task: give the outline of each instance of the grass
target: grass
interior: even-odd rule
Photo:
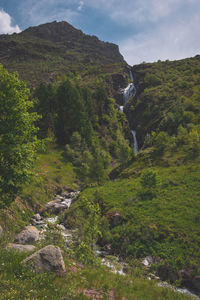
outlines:
[[[13,299],[17,300],[28,299],[81,299],[89,299],[84,295],[84,291],[92,290],[98,292],[105,297],[102,298],[107,300],[110,293],[114,294],[114,299],[141,300],[151,300],[158,299],[163,300],[167,299],[172,300],[191,299],[191,297],[183,296],[165,288],[158,288],[156,282],[131,275],[129,276],[122,276],[108,272],[105,267],[99,266],[98,268],[85,266],[80,268],[77,262],[70,258],[64,257],[67,271],[65,275],[59,277],[52,273],[36,274],[25,268],[21,263],[25,256],[24,254],[5,252],[7,251],[0,249],[0,282],[1,290],[0,299],[3,300]]]
[[[50,200],[52,196],[56,191],[57,188],[65,189],[70,188],[77,190],[79,187],[79,182],[76,177],[72,164],[69,162],[65,161],[62,155],[63,151],[59,148],[55,148],[51,147],[51,149],[44,153],[39,154],[35,165],[34,172],[34,176],[30,182],[24,186],[20,196],[16,198],[16,199],[8,209],[4,210],[0,210],[0,224],[8,234],[5,239],[11,240],[14,235],[30,223],[30,219],[32,215],[36,212],[40,211],[44,204]]]
[[[156,166],[149,168],[157,171],[161,180],[160,184],[154,191],[153,197],[149,197],[145,200],[141,198],[142,188],[140,181],[141,174],[150,167],[144,168],[139,159],[127,169],[123,171],[122,177],[129,177],[127,178],[120,178],[107,182],[103,185],[97,188],[90,188],[83,191],[83,195],[92,200],[98,201],[103,210],[103,219],[108,218],[109,212],[120,212],[123,218],[123,222],[117,226],[113,227],[106,225],[103,228],[105,243],[111,244],[116,253],[125,258],[133,259],[143,257],[147,255],[152,255],[160,258],[167,263],[171,264],[173,268],[178,270],[185,267],[191,267],[198,274],[200,270],[199,260],[200,256],[199,244],[200,240],[199,236],[200,210],[200,168],[199,159],[179,166],[173,166],[168,167]]]

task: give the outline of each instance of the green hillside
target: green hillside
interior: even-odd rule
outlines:
[[[200,56],[177,61],[169,61],[137,65],[132,68],[136,90],[136,95],[130,99],[123,112],[119,111],[119,104],[122,99],[122,89],[128,85],[130,68],[123,59],[116,45],[99,41],[96,37],[86,35],[65,22],[54,22],[27,29],[20,34],[0,35],[0,61],[10,72],[17,71],[20,75],[8,73],[4,67],[0,67],[0,259],[0,299],[119,299],[124,300],[177,299],[193,299],[168,288],[158,287],[158,282],[164,281],[200,294],[200,249],[200,124]],[[48,223],[46,238],[35,243],[36,250],[50,244],[61,247],[67,273],[48,273],[38,274],[20,264],[27,253],[8,252],[6,247],[31,220],[36,213],[41,214],[42,219],[58,217],[57,221]],[[81,191],[68,210],[55,211],[48,210],[45,205],[50,201],[72,191]],[[126,275],[113,274],[110,269],[102,265],[101,255],[97,255],[97,249],[116,265],[114,273],[123,265]],[[140,153],[134,154],[131,129],[136,130]],[[63,238],[59,225],[73,234],[71,243]],[[148,256],[153,262],[148,269],[141,262]],[[26,88],[26,84],[31,88],[31,92]]]

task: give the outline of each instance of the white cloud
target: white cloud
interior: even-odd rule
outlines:
[[[192,1],[198,1],[196,0],[133,0],[128,0],[124,1],[118,0],[85,0],[85,4],[87,4],[93,7],[106,11],[110,16],[114,20],[118,22],[127,23],[133,24],[135,22],[139,22],[150,21],[154,22],[160,19],[169,15],[173,11],[179,8],[179,6]]]
[[[41,0],[39,1],[31,0],[21,2],[20,9],[21,15],[22,15],[26,22],[30,24],[30,26],[37,25],[57,20],[58,21],[62,21],[64,20],[73,23],[73,20],[77,18],[79,16],[79,12],[77,10],[77,6],[73,10],[72,6],[75,2],[72,0]],[[75,4],[80,5],[80,1],[77,0]]]
[[[146,33],[133,36],[120,42],[121,46],[120,48],[121,52],[124,56],[128,63],[132,65],[140,63],[143,61],[150,62],[157,61],[158,59],[163,60],[169,59],[170,60],[181,59],[186,57],[190,57],[196,55],[200,53],[200,40],[198,39],[199,33],[200,15],[196,14],[190,21],[185,22],[181,21],[175,24],[164,24],[160,27],[151,32]]]
[[[81,0],[79,3],[78,10],[81,11],[84,5],[84,2]]]
[[[18,25],[14,26],[12,26],[12,20],[9,14],[8,15],[5,11],[1,10],[0,11],[0,34],[11,34],[15,32],[18,33],[21,31]]]

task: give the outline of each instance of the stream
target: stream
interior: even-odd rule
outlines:
[[[50,217],[43,217],[38,214],[34,215],[34,216],[31,220],[32,225],[36,226],[40,231],[40,238],[43,239],[45,238],[45,234],[48,230],[48,224],[54,224],[60,231],[66,244],[66,248],[70,244],[75,240],[77,240],[77,229],[68,229],[62,224],[58,224],[58,216],[60,212],[63,212],[67,209],[69,209],[71,205],[76,199],[79,193],[80,192],[73,192],[69,193],[65,192],[60,195],[56,195],[53,200],[52,200],[45,205],[46,209],[48,210],[50,209]],[[118,257],[109,255],[109,253],[96,246],[95,254],[100,258],[102,264],[109,268],[112,273],[118,274],[122,276],[126,276],[129,266],[128,264],[120,260]],[[166,282],[163,282],[157,277],[153,274],[150,274],[148,277],[149,281],[156,278],[158,281],[157,286],[159,287],[172,289],[174,291],[186,295],[191,296],[195,299],[200,299],[198,296],[192,293],[188,290],[184,288],[178,288]],[[148,269],[150,266],[149,260],[145,258],[141,263]],[[51,214],[52,212],[54,212],[52,216]],[[61,211],[59,209],[63,208]]]

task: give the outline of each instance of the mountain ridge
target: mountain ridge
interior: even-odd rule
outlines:
[[[70,73],[79,73],[81,76],[91,78],[95,73],[104,75],[107,74],[124,72],[124,68],[128,66],[123,57],[119,52],[119,48],[116,44],[101,41],[95,36],[86,35],[82,31],[75,28],[65,21],[59,22],[54,22],[43,24],[38,26],[30,27],[18,34],[6,35],[0,35],[0,61],[10,72],[18,71],[21,78],[26,81],[30,87],[36,86],[42,81],[47,83],[52,81],[63,74]]]

